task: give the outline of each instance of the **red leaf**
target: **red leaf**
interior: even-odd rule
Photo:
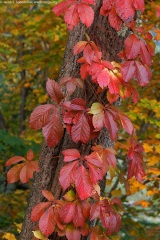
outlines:
[[[31,221],[34,222],[38,221],[41,217],[44,212],[49,205],[50,207],[51,203],[49,202],[42,202],[38,204],[32,209],[31,216]]]
[[[157,6],[156,16],[159,17],[160,17],[160,7]]]
[[[64,190],[65,190],[69,187],[72,182],[73,184],[75,177],[74,179],[74,175],[76,171],[78,163],[79,162],[75,161],[73,162],[68,164],[64,166],[63,167],[60,172],[59,179],[59,181],[63,189]]]
[[[142,86],[146,86],[149,82],[150,78],[149,74],[150,74],[145,66],[140,63],[141,62],[135,61],[136,71],[136,76],[137,80],[141,87]]]
[[[142,181],[142,180],[145,175],[144,169],[143,166],[143,154],[144,150],[142,145],[137,143],[136,141],[131,139],[131,146],[128,151],[128,158],[130,161],[128,169],[128,179],[132,178],[134,175],[138,181]]]
[[[89,155],[85,156],[85,158],[87,161],[88,162],[96,166],[101,168],[102,166],[102,161],[98,153],[97,152],[93,152]]]
[[[104,122],[106,127],[109,131],[110,132],[110,136],[113,142],[115,139],[116,139],[118,130],[117,124],[114,119],[111,113],[107,111],[105,111],[105,113]]]
[[[126,83],[127,82],[133,78],[135,74],[135,68],[134,61],[126,61],[122,66],[122,70],[121,68],[123,79]]]
[[[30,149],[27,153],[27,160],[30,161],[34,158],[34,152]]]
[[[103,128],[104,124],[104,113],[102,112],[99,114],[97,114],[93,116],[93,125],[95,129],[95,131],[99,131]]]
[[[74,47],[73,52],[74,50],[74,55],[76,55],[83,51],[87,44],[87,41],[79,41],[79,43],[78,41]]]
[[[134,0],[133,3],[133,5],[136,10],[140,10],[142,13],[144,10],[144,0]]]
[[[33,175],[34,171],[36,170],[32,168],[32,162],[28,162],[28,163],[24,165],[20,172],[20,179],[22,183],[25,183],[29,181],[29,179],[33,178]],[[35,162],[37,165],[39,164]]]
[[[55,111],[53,115],[51,116],[48,124],[44,127],[43,126],[42,132],[47,142],[47,145],[50,147],[52,147],[58,144],[61,139],[63,135],[64,130],[61,122],[61,118],[58,112],[59,111]]]
[[[109,85],[110,77],[108,69],[105,68],[105,70],[104,68],[98,76],[97,79],[99,85],[102,89],[108,86]]]
[[[140,46],[141,42],[137,37],[135,34],[130,34],[132,35],[129,35],[125,41],[126,53],[126,57],[129,59],[133,59],[137,57],[138,55],[139,53],[140,55]]]
[[[48,237],[50,235],[53,233],[56,225],[56,223],[54,219],[54,215],[53,208],[51,205],[42,215],[39,222],[39,227],[41,231],[44,235]]]
[[[87,219],[90,215],[90,210],[91,206],[89,202],[86,200],[87,201],[82,201],[81,203],[82,213],[83,211],[83,216]]]
[[[111,166],[115,168],[116,166],[116,159],[115,155],[116,153],[114,149],[110,148],[106,148],[104,149],[104,153],[105,159],[104,157],[103,161],[107,161],[109,164]]]
[[[104,199],[100,201],[100,219],[102,223],[102,224],[106,229],[107,236],[108,236],[115,232],[119,229],[121,225],[120,214],[119,215],[118,211],[115,211],[111,204],[108,200],[109,199]]]
[[[63,1],[59,3],[54,6],[52,10],[56,15],[57,16],[59,16],[65,12],[66,12],[66,11],[68,8],[68,2],[67,1]]]
[[[76,149],[66,149],[68,150],[64,150],[62,153],[64,156],[64,162],[69,162],[77,159],[81,157],[81,156],[78,150]]]
[[[115,8],[112,8],[112,9],[109,14],[109,19],[110,25],[118,31],[120,30],[122,25],[122,21],[120,17],[118,16]]]
[[[59,104],[64,97],[62,92],[61,91],[60,86],[55,81],[48,78],[46,85],[46,89],[51,98],[58,104]]]
[[[100,209],[100,205],[96,203],[94,203],[91,207],[90,216],[90,220],[94,220],[98,218],[99,216]]]
[[[29,161],[28,165],[29,163],[29,165],[32,169],[34,171],[38,172],[39,170],[38,161]]]
[[[72,104],[70,106],[71,110],[85,110],[86,102],[87,101],[85,101],[81,98],[77,98],[73,99],[70,103]]]
[[[63,206],[61,210],[60,215],[61,220],[65,223],[69,223],[72,222],[74,215],[77,215],[77,212],[75,212],[75,204],[74,202],[70,202],[68,203],[67,203]]]
[[[74,4],[70,7],[69,8],[65,13],[64,18],[64,20],[68,28],[68,29],[72,30],[75,26],[77,26],[80,21],[80,20],[78,12],[78,4],[74,3],[76,4]]]
[[[147,48],[147,47],[141,39],[140,45],[141,43],[140,47],[141,45],[140,51],[141,57],[143,64],[148,64],[146,65],[151,66],[151,56]]]
[[[80,240],[81,239],[81,235],[79,230],[72,227],[73,226],[68,226],[66,230],[66,236],[68,240]]]
[[[42,194],[47,200],[52,202],[53,200],[54,202],[54,197],[52,193],[46,190],[42,190]]]
[[[34,129],[39,129],[43,127],[48,123],[49,119],[49,117],[52,111],[54,110],[55,106],[50,104],[46,104],[44,105],[43,105],[36,107],[32,113],[31,112],[30,121],[30,127]]]
[[[87,198],[91,195],[92,189],[93,187],[89,177],[89,175],[87,171],[83,165],[81,165],[78,169],[76,179],[75,181],[76,189],[81,200],[83,200]]]
[[[109,90],[110,93],[113,94],[119,94],[120,92],[120,85],[119,87],[120,83],[118,78],[111,70],[110,73],[110,81],[108,86]]]
[[[121,113],[119,113],[120,121],[123,127],[128,134],[132,135],[133,130],[133,126],[130,120],[125,114]]]
[[[20,156],[15,156],[7,160],[6,164],[5,165],[5,166],[9,166],[16,163],[23,161],[27,161],[26,160],[24,157]]]
[[[109,166],[111,166],[115,168],[116,166],[116,161],[115,154],[116,154],[115,150],[114,150],[110,148],[103,148],[102,146],[98,145],[93,147],[92,146],[92,150],[93,150],[99,154],[103,162],[102,167],[102,173],[103,177],[106,173],[107,170],[108,172]]]
[[[94,52],[92,48],[91,47],[89,43],[84,49],[83,54],[84,57],[87,63],[88,62],[90,65],[92,61],[93,61],[94,53]]]
[[[19,164],[11,168],[7,173],[7,177],[8,183],[13,183],[18,181],[19,179],[20,172],[21,170],[25,164],[26,163],[21,163],[23,164]]]
[[[87,162],[87,165],[89,169],[89,175],[92,182],[92,183],[96,184],[99,180],[102,180],[103,176],[102,174],[102,170],[94,165],[90,164],[91,163]]]
[[[84,3],[80,3],[78,6],[78,11],[80,19],[82,22],[84,24],[88,27],[86,28],[90,27],[93,21],[94,17],[94,12],[91,6],[88,6],[88,5]]]
[[[132,1],[130,0],[117,0],[116,3],[116,11],[122,20],[125,21],[129,19],[129,20],[132,19],[133,19],[135,12],[132,6]]]
[[[107,230],[107,235],[111,235],[114,231],[115,232],[116,227],[117,223],[117,221],[116,214],[115,214],[112,212],[110,212],[109,225],[109,227],[107,224],[108,229]]]
[[[86,219],[85,218],[83,215],[82,211],[81,204],[77,202],[75,205],[75,214],[73,216],[73,223],[75,227],[83,227],[85,224]]]
[[[86,118],[84,114],[82,114],[79,119],[77,123],[74,125],[73,126],[71,132],[72,138],[74,142],[82,141],[80,142],[85,143],[90,139],[90,127]]]
[[[111,201],[112,206],[113,205],[115,204],[122,208],[122,204],[120,198],[115,197],[115,199],[114,197]]]

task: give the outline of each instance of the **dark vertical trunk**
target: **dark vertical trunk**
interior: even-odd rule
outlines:
[[[6,130],[6,125],[4,117],[0,109],[0,127],[2,130]]]
[[[20,74],[21,76],[21,80],[23,83],[23,84],[21,92],[21,98],[20,113],[20,134],[24,131],[25,127],[24,122],[26,118],[25,109],[26,104],[26,100],[28,93],[28,88],[25,88],[24,84],[26,79],[26,71],[24,70],[22,70]]]
[[[41,151],[39,162],[40,167],[40,171],[35,177],[26,213],[21,234],[20,235],[20,240],[31,240],[33,235],[32,234],[35,224],[30,221],[30,215],[31,211],[36,204],[44,200],[41,194],[41,189],[47,189],[52,192],[57,199],[61,197],[62,193],[62,190],[59,184],[58,179],[59,172],[63,164],[63,157],[61,153],[64,149],[77,147],[81,152],[83,147],[83,153],[88,154],[90,153],[90,150],[93,143],[92,141],[84,145],[80,143],[75,144],[65,130],[63,138],[59,144],[59,145],[51,149],[47,147],[45,143],[43,145]],[[107,18],[103,17],[99,14],[99,10],[101,5],[101,1],[99,0],[95,8],[95,17],[94,22],[90,28],[87,32],[84,25],[80,24],[74,30],[70,32],[66,48],[64,55],[64,58],[59,77],[60,78],[65,75],[69,75],[72,76],[76,75],[79,70],[79,64],[76,63],[77,57],[73,56],[73,47],[77,42],[85,39],[85,32],[92,38],[101,49],[104,55],[110,60],[119,61],[117,54],[123,47],[124,41],[124,37],[118,36],[116,31],[109,25]],[[102,130],[102,131],[99,137],[96,141],[100,143],[106,147],[112,147],[112,143],[110,139],[109,134],[107,131]],[[88,106],[90,106],[95,101],[97,101],[91,89],[89,81],[87,81],[85,88],[87,98]],[[66,239],[54,235],[50,239],[54,240],[62,239]],[[76,97],[83,96],[81,91],[77,90]],[[106,101],[106,95],[104,95],[104,101]],[[102,189],[104,185],[102,181]]]

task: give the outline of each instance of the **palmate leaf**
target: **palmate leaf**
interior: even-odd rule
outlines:
[[[128,158],[130,161],[128,169],[128,179],[132,178],[134,175],[138,181],[142,181],[144,176],[145,176],[145,173],[143,165],[143,155],[144,149],[142,145],[136,142],[137,141],[133,139],[132,138],[130,143],[131,145],[128,151]]]
[[[92,117],[93,125],[94,126],[96,131],[100,131],[104,126],[109,130],[111,139],[114,141],[116,139],[118,131],[118,127],[117,123],[120,123],[127,133],[132,134],[133,128],[133,126],[131,122],[127,116],[119,111],[118,109],[114,107],[110,107],[106,105],[106,107],[104,107],[99,103],[93,103],[89,112],[89,113],[93,114],[93,119]]]
[[[120,214],[114,209],[113,205],[117,205],[121,207],[121,203],[120,200],[114,199],[109,202],[107,198],[106,199],[100,200],[101,201],[95,203],[91,206],[90,219],[93,220],[99,218],[100,218],[102,224],[105,228],[106,230],[107,236],[109,236],[115,232],[118,232],[121,226],[121,221]]]
[[[108,148],[104,148],[100,145],[96,145],[98,146],[93,146],[92,149],[94,151],[99,155],[103,163],[102,166],[102,175],[104,176],[105,174],[108,170],[110,166],[114,168],[116,167],[116,159],[115,155],[116,153],[114,149]]]
[[[84,226],[86,219],[83,214],[82,208],[81,204],[76,201],[77,202],[71,202],[64,205],[61,210],[60,216],[62,220],[64,223],[68,223],[73,222],[73,223],[76,228],[79,227]]]
[[[77,26],[80,21],[88,27],[90,27],[93,21],[94,17],[94,12],[91,6],[88,5],[91,4],[95,4],[95,1],[89,1],[77,2],[73,0],[74,1],[64,1],[60,3],[57,4],[52,10],[57,16],[62,15],[60,14],[65,13],[64,18],[66,24],[68,28],[68,29],[72,30],[75,26]]]
[[[83,200],[89,197],[96,183],[103,178],[102,170],[102,161],[98,153],[94,152],[89,155],[84,157],[84,158],[81,157],[79,152],[75,149],[68,149],[64,151],[63,150],[64,157],[64,161],[69,163],[67,164],[61,169],[59,179],[61,185],[64,190],[68,188],[73,182],[75,185],[76,190],[81,200]],[[86,169],[83,165],[84,161],[88,167],[87,171]]]
[[[39,228],[42,233],[47,237],[53,233],[56,226],[61,230],[63,230],[65,226],[60,219],[60,212],[61,208],[63,205],[64,204],[62,200],[54,200],[54,197],[51,192],[50,192],[46,190],[42,190],[42,194],[45,195],[43,196],[49,200],[48,202],[42,202],[36,205],[32,210],[31,214],[31,218],[32,222],[40,221],[39,222]]]
[[[68,224],[69,223],[73,223],[73,224],[76,228],[85,226],[86,221],[88,218],[90,214],[90,205],[87,201],[83,201],[83,202],[77,199],[74,200],[76,201],[68,202],[67,202],[62,206],[60,214],[60,217],[63,222]]]
[[[19,164],[18,164],[13,167],[8,171],[7,176],[8,183],[12,183],[16,182],[20,179],[22,183],[26,183],[27,182],[33,177],[33,173],[36,172],[40,171],[39,170],[38,162],[36,161],[32,161],[32,159],[34,156],[34,154],[32,150],[30,149],[27,153],[27,159],[21,156],[15,156],[11,158],[6,162],[6,166],[9,166],[16,163],[19,163]],[[20,163],[19,162],[23,161]]]

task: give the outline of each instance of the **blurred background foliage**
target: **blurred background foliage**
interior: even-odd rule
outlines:
[[[52,4],[23,4],[7,4],[0,7],[0,106],[0,239],[8,239],[12,240],[16,239],[20,230],[24,215],[30,188],[32,181],[26,184],[22,184],[19,182],[15,184],[7,184],[6,177],[6,173],[8,169],[4,167],[6,160],[15,155],[25,156],[28,150],[32,149],[36,155],[37,159],[43,139],[40,131],[34,131],[29,129],[29,116],[32,111],[37,105],[46,103],[48,99],[45,89],[46,78],[57,79],[61,64],[65,45],[67,38],[67,31],[64,23],[61,17],[57,18],[52,12]],[[160,172],[159,168],[160,146],[159,142],[160,136],[159,130],[160,124],[159,120],[160,114],[160,47],[160,18],[155,14],[160,4],[158,1],[151,2],[147,0],[147,7],[142,21],[147,29],[151,31],[155,37],[156,49],[156,55],[153,61],[153,77],[151,83],[145,88],[139,89],[140,99],[139,104],[133,104],[131,100],[124,101],[121,105],[121,109],[128,114],[137,130],[140,142],[142,140],[145,151],[145,165],[147,176],[141,184],[134,179],[131,179],[128,184],[125,173],[128,163],[126,157],[126,144],[125,136],[122,132],[119,139],[115,144],[119,168],[114,173],[111,168],[106,181],[106,190],[110,197],[117,196],[123,200],[123,224],[122,229],[118,236],[113,236],[112,239],[137,240],[159,239],[158,215],[159,215],[158,205],[159,193],[158,189]]]

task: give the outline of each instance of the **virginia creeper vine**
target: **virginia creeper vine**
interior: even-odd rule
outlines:
[[[30,127],[34,129],[41,129],[47,143],[50,148],[56,146],[63,136],[65,127],[74,142],[81,142],[85,144],[92,139],[94,140],[99,135],[101,130],[105,128],[109,130],[111,140],[116,141],[119,128],[123,129],[131,136],[128,140],[128,158],[129,162],[128,171],[128,180],[134,176],[141,182],[145,174],[143,164],[143,146],[136,139],[134,127],[128,117],[113,104],[120,98],[123,99],[131,97],[134,103],[138,102],[139,98],[138,92],[136,88],[135,81],[142,87],[146,86],[150,81],[152,73],[150,69],[151,63],[151,58],[154,54],[154,49],[152,45],[152,35],[136,22],[135,17],[136,14],[144,11],[144,0],[104,0],[100,9],[100,14],[108,18],[110,25],[118,31],[125,27],[129,33],[125,41],[125,49],[118,54],[123,63],[111,62],[107,59],[103,59],[102,53],[99,46],[86,34],[84,40],[76,43],[73,50],[73,54],[80,56],[77,61],[80,65],[80,71],[78,76],[64,76],[58,83],[53,80],[49,79],[46,84],[47,91],[54,104],[47,104],[39,106],[32,112],[30,119]],[[59,174],[59,181],[64,192],[64,197],[60,200],[55,199],[51,192],[43,189],[42,194],[48,201],[36,205],[33,209],[31,215],[31,221],[39,221],[39,229],[46,237],[50,236],[53,232],[57,232],[59,236],[66,236],[68,240],[79,240],[83,236],[89,235],[91,240],[98,239],[109,239],[110,235],[119,231],[121,226],[121,217],[120,213],[122,205],[120,199],[116,198],[109,199],[101,196],[99,183],[105,176],[110,167],[115,168],[116,164],[115,151],[110,148],[104,148],[100,145],[93,145],[90,154],[85,156],[76,149],[67,149],[62,152],[64,156],[64,165]],[[57,4],[52,11],[58,16],[64,13],[64,20],[69,30],[71,30],[81,22],[89,28],[93,22],[94,16],[92,5],[96,5],[96,1],[92,0],[67,0]],[[91,86],[91,90],[98,100],[88,107],[87,99],[77,98],[71,98],[77,87],[85,91],[84,83],[89,77],[92,81]],[[24,179],[19,169],[19,165],[16,178],[8,177],[9,182],[17,181],[19,173],[21,180]],[[12,158],[7,161],[7,166],[18,162],[25,159],[21,158],[16,160]],[[101,99],[100,94],[106,90],[106,96],[107,104]],[[95,226],[92,228],[92,221],[95,221]],[[37,165],[34,170],[38,171]],[[32,170],[33,175],[33,167],[29,165]]]

